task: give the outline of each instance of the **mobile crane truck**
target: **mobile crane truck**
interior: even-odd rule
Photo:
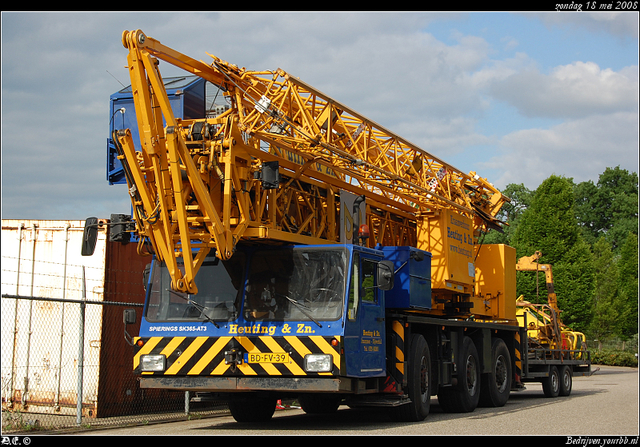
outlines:
[[[146,298],[139,334],[132,339],[135,371],[140,375],[140,387],[215,393],[226,398],[236,421],[259,421],[271,419],[278,399],[297,397],[305,413],[333,413],[339,405],[387,407],[399,421],[421,421],[429,414],[432,395],[448,412],[471,412],[478,406],[504,406],[511,391],[532,380],[547,383],[552,395],[559,395],[558,367],[568,366],[569,375],[590,373],[589,354],[582,348],[578,353],[566,346],[535,345],[544,354],[529,353],[528,325],[535,313],[528,313],[529,322],[519,324],[516,314],[516,255],[513,247],[477,243],[483,234],[504,224],[496,217],[507,197],[474,172],[464,173],[284,71],[248,71],[213,56],[210,64],[191,58],[138,31],[124,31],[139,140],[134,139],[131,129],[113,129],[112,138],[125,174],[132,205],[132,217],[112,219],[111,238],[133,231],[140,253],[153,255],[146,278]],[[218,87],[229,105],[216,116],[187,119],[175,117],[158,67],[163,60]],[[95,236],[96,218],[86,224],[87,248]],[[125,323],[136,321],[132,311],[126,310]]]

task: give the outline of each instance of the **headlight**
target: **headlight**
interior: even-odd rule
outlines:
[[[304,368],[306,372],[330,372],[332,365],[332,356],[327,354],[307,354],[304,359]]]
[[[166,359],[165,355],[142,355],[140,361],[141,371],[146,372],[160,372],[165,370],[166,366]]]

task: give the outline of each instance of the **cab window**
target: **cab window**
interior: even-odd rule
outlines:
[[[377,263],[373,260],[360,257],[360,253],[355,252],[353,258],[352,272],[350,282],[348,308],[348,316],[351,321],[355,320],[357,316],[359,302],[377,304],[376,283],[376,279]]]

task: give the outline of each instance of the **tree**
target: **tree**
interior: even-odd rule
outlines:
[[[552,175],[541,184],[535,192],[530,205],[521,215],[511,244],[516,248],[517,257],[530,256],[537,250],[542,251],[541,263],[553,264],[555,287],[564,323],[579,331],[587,330],[591,317],[591,305],[593,289],[593,261],[590,246],[583,240],[575,215],[575,203],[573,183],[564,177]],[[537,294],[537,284],[544,284],[544,278],[536,280],[536,275],[518,271],[516,278],[518,295],[523,294],[527,300],[534,301]]]
[[[618,298],[618,285],[619,279],[618,270],[610,244],[601,236],[594,245],[594,283],[593,306],[593,317],[591,323],[590,335],[594,338],[601,341],[609,338],[616,333],[619,326],[620,318],[620,305]]]
[[[616,252],[624,242],[629,232],[637,234],[638,222],[638,174],[617,167],[613,168],[607,167],[599,177],[597,185],[590,181],[579,183],[574,188],[576,208],[576,214],[584,237],[592,246],[600,236],[604,236]]]
[[[588,244],[580,236],[576,243],[568,249],[563,258],[554,264],[554,273],[555,289],[557,294],[558,305],[563,312],[561,316],[564,323],[575,331],[586,332],[591,321],[593,309],[592,302],[594,282],[593,263],[593,256]]]
[[[620,308],[620,322],[618,332],[623,339],[627,339],[638,333],[638,237],[635,233],[629,232],[626,239],[621,248],[620,253],[620,258],[618,262],[618,285]]]
[[[512,242],[518,251],[518,256],[530,255],[536,250],[540,250],[548,263],[555,263],[562,259],[564,253],[578,241],[580,234],[575,218],[573,189],[570,181],[565,178],[552,175],[541,184],[535,192],[530,205],[524,212],[521,217]]]
[[[597,209],[595,197],[598,195],[598,187],[590,180],[577,184],[574,189],[575,199],[575,208],[576,216],[584,238],[589,244],[593,246],[601,234],[601,230],[604,225],[601,212]]]
[[[512,184],[507,185],[501,193],[510,198],[510,202],[506,202],[502,207],[497,217],[508,224],[504,229],[504,233],[500,233],[496,231],[489,232],[482,243],[497,243],[510,244],[519,221],[520,216],[529,206],[533,197],[534,192],[525,187],[524,184]]]

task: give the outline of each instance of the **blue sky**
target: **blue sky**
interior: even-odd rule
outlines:
[[[106,179],[106,142],[109,117],[109,95],[122,88],[114,77],[127,86],[126,52],[119,41],[123,30],[140,28],[148,35],[185,54],[209,62],[206,52],[252,70],[281,68],[467,173],[474,170],[501,189],[510,183],[522,183],[532,190],[551,174],[596,182],[606,167],[620,166],[631,171],[638,171],[638,13],[315,13],[31,13],[3,12],[2,23],[2,217],[14,219],[83,219],[89,216],[107,217],[112,213],[128,213],[130,208],[125,186],[108,186]],[[180,72],[166,64],[160,66],[165,77]]]

